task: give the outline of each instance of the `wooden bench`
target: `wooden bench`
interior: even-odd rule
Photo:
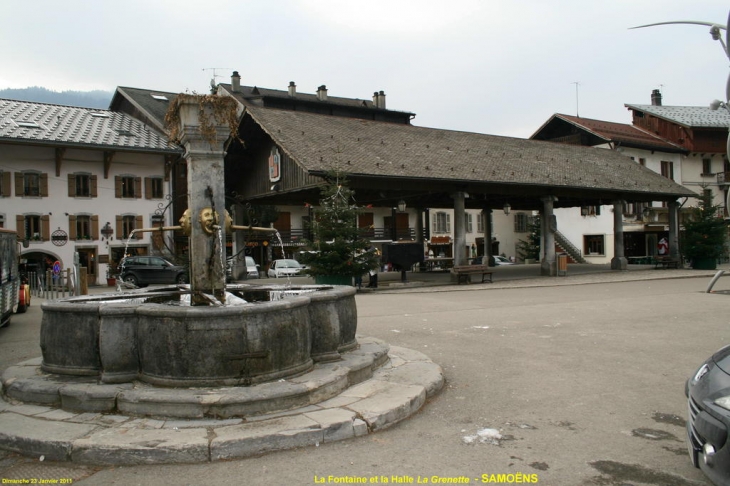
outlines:
[[[469,283],[469,279],[471,275],[479,275],[483,276],[481,281],[483,284],[488,276],[488,282],[492,283],[492,275],[493,273],[488,265],[463,265],[461,266],[454,266],[451,271],[457,278],[457,283],[460,284],[464,279],[464,283]]]
[[[662,256],[660,257],[656,257],[655,262],[655,269],[660,267],[665,268],[672,268],[679,269],[679,261],[672,258],[668,256]]]

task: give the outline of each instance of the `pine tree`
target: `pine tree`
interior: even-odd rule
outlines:
[[[691,209],[690,219],[684,223],[684,230],[681,247],[685,257],[690,259],[705,258],[720,258],[726,251],[725,247],[727,236],[727,227],[721,215],[720,206],[713,204],[713,195],[711,190],[704,190],[699,198],[699,203],[697,207]]]
[[[530,219],[528,225],[528,236],[527,240],[522,240],[518,241],[517,246],[518,255],[522,260],[529,259],[540,260],[541,221],[539,216],[535,216]]]
[[[362,238],[357,227],[358,217],[362,209],[355,204],[353,191],[347,186],[347,182],[341,174],[336,173],[329,175],[327,184],[322,188],[319,206],[315,212],[314,220],[310,222],[314,241],[308,242],[313,251],[308,253],[303,251],[301,258],[303,263],[309,266],[307,273],[313,276],[331,276],[354,277],[363,275],[379,265],[377,252],[368,240]]]

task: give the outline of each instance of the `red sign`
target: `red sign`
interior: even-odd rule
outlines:
[[[268,160],[269,170],[269,177],[271,182],[278,182],[281,178],[281,158],[277,147],[272,148],[270,156]]]

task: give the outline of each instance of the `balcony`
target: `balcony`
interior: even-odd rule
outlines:
[[[388,227],[367,227],[367,228],[359,228],[360,236],[371,241],[392,241],[392,228]],[[415,229],[411,228],[398,228],[396,231],[396,241],[407,240],[415,241]]]

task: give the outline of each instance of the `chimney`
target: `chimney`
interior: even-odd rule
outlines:
[[[378,108],[385,109],[386,107],[386,97],[385,92],[381,90],[378,94]]]
[[[317,96],[320,101],[327,101],[327,89],[325,85],[322,85],[318,87],[317,92]]]
[[[651,104],[654,106],[662,106],[662,97],[661,93],[659,89],[655,89],[652,91],[651,98]]]
[[[295,97],[296,95],[296,85],[294,81],[290,81],[288,88],[288,93],[290,97]]]
[[[372,99],[373,105],[375,108],[379,107],[379,94],[377,91],[373,93],[373,97]]]
[[[240,76],[238,72],[236,71],[235,70],[232,74],[231,79],[231,91],[234,92],[240,92]]]

